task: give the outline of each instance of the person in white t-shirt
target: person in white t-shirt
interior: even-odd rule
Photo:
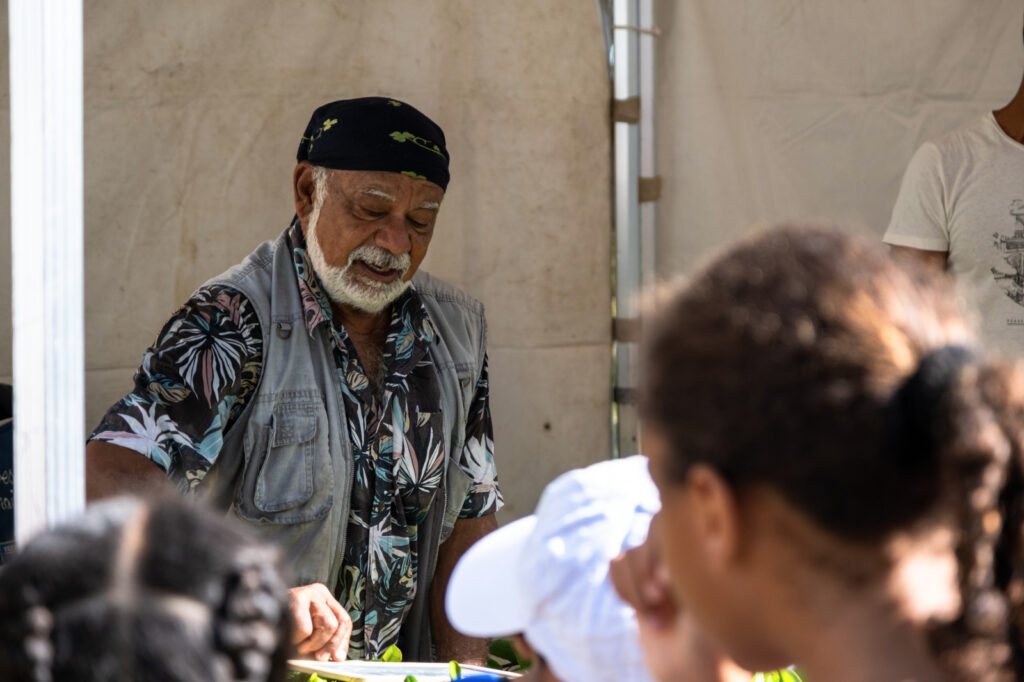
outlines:
[[[966,314],[973,317],[988,349],[1009,358],[1024,356],[1024,78],[1013,100],[999,111],[986,113],[965,126],[919,148],[908,165],[888,228],[883,238],[897,256],[917,258],[948,270],[956,281],[958,296]]]

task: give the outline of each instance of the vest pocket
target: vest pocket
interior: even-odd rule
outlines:
[[[244,518],[268,523],[289,524],[303,523],[324,517],[333,502],[333,473],[327,445],[326,416],[323,405],[307,404],[281,404],[275,406],[268,424],[250,423],[245,438],[245,467],[236,505],[239,514]]]

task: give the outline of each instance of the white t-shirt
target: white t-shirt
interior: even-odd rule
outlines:
[[[884,242],[923,250],[948,252],[949,269],[955,279],[958,297],[966,314],[974,319],[988,348],[1009,358],[1024,357],[1024,146],[1006,135],[990,112],[970,124],[935,141],[927,142],[918,149],[907,167]]]

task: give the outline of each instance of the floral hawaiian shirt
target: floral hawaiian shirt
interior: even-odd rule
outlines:
[[[375,396],[354,347],[343,326],[334,322],[331,306],[307,260],[302,232],[296,220],[289,231],[308,332],[328,324],[334,340],[333,354],[344,403],[355,471],[345,553],[337,596],[353,619],[350,658],[375,658],[397,641],[400,628],[416,594],[419,541],[417,530],[435,501],[447,455],[440,411],[440,388],[429,349],[436,331],[413,286],[394,303],[384,353],[386,373],[383,395]],[[227,286],[211,286],[200,289],[166,324],[154,345],[145,352],[132,392],[113,406],[90,437],[139,451],[164,468],[182,490],[194,489],[215,461],[226,433],[255,392],[262,369],[262,331],[247,297]],[[469,413],[459,466],[475,483],[463,505],[460,518],[474,518],[493,513],[503,506],[494,463],[486,357]]]

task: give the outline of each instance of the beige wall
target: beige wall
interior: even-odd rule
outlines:
[[[509,518],[531,512],[542,485],[560,471],[608,456],[609,448],[609,91],[603,41],[593,0],[504,2],[389,0],[327,1],[262,0],[94,1],[85,2],[85,128],[87,424],[91,430],[107,407],[130,388],[132,372],[161,325],[194,288],[282,230],[292,215],[290,181],[297,142],[314,107],[336,98],[384,94],[410,101],[444,127],[452,156],[452,179],[425,268],[482,299],[488,308],[493,411],[497,454]],[[0,291],[0,376],[10,375],[7,283]],[[6,155],[0,165],[0,192],[8,192]],[[2,215],[7,216],[7,194],[0,194]]]
[[[10,265],[11,251],[10,226],[10,152],[9,135],[10,117],[8,84],[9,80],[8,57],[9,46],[8,39],[8,16],[6,0],[0,0],[0,382],[10,383],[12,371],[11,304],[11,269]]]
[[[712,250],[756,224],[824,216],[870,236],[880,236],[886,228],[905,165],[921,142],[1006,103],[1016,91],[1024,61],[1021,26],[1024,4],[1017,0],[863,0],[856,2],[817,2],[786,0],[656,0],[657,22],[661,29],[657,110],[659,141],[659,167],[666,188],[659,206],[658,270],[664,276],[687,270]]]

